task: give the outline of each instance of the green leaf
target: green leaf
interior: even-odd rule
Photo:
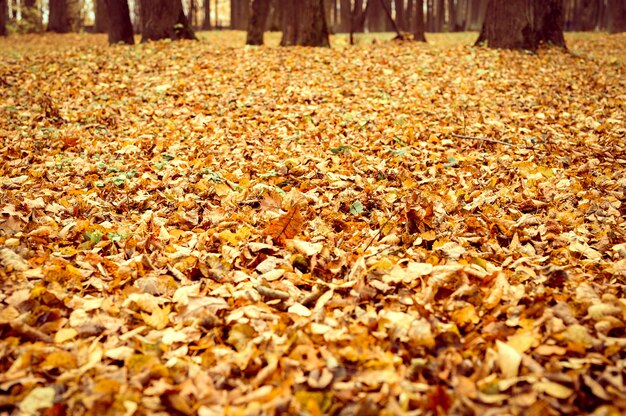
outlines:
[[[218,183],[221,183],[223,180],[218,172],[214,172],[206,168],[201,172],[201,175],[205,177],[210,181]]]
[[[109,232],[105,235],[107,235],[107,239],[111,241],[118,242],[122,240],[123,239],[127,238],[127,234],[125,233],[120,234],[112,232]]]
[[[112,182],[116,185],[119,186],[125,183],[126,177],[127,176],[123,173],[113,178]]]
[[[442,166],[447,167],[453,167],[457,165],[458,165],[458,160],[451,156],[448,159],[448,163],[446,163]]]
[[[331,148],[330,151],[334,154],[340,154],[347,151],[351,149],[351,147],[347,145],[341,145],[335,148]]]
[[[353,202],[350,207],[350,212],[354,215],[358,215],[364,211],[364,208],[362,204],[359,201]]]
[[[85,232],[84,236],[86,240],[88,240],[94,244],[95,244],[101,241],[103,237],[103,233],[98,230],[94,230],[96,231],[89,231]]]

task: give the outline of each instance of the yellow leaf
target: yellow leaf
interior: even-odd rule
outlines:
[[[46,358],[42,364],[41,363],[41,368],[46,370],[55,369],[64,370],[68,370],[73,369],[77,367],[77,362],[75,356],[71,353],[67,351],[54,351],[46,356]]]
[[[505,378],[510,378],[515,377],[519,374],[519,369],[522,359],[522,355],[514,348],[506,343],[497,340],[496,342],[498,353],[497,362],[500,368],[502,373]]]
[[[156,307],[149,316],[147,313],[141,313],[142,318],[146,324],[158,330],[165,328],[169,323],[169,314],[171,311],[171,305],[167,305],[162,308]]]
[[[473,305],[470,304],[455,311],[452,313],[452,317],[456,324],[460,326],[464,326],[468,324],[474,324],[479,323],[480,319]]]
[[[566,399],[573,394],[573,390],[567,387],[557,383],[548,381],[532,383],[532,389],[540,393],[544,393],[556,398],[561,399]]]

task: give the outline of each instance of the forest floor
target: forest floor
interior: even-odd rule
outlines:
[[[475,34],[430,35],[430,44],[390,42],[369,35],[350,48],[345,37],[334,37],[332,49],[244,47],[242,32],[200,33],[201,42],[168,42],[108,47],[104,35],[11,36],[0,44],[0,414],[187,414],[211,415],[310,414],[372,415],[433,414],[617,415],[626,413],[626,35],[567,34],[569,52],[549,48],[535,54],[471,47]],[[269,45],[276,45],[279,36],[270,33]]]

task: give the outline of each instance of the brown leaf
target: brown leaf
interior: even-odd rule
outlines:
[[[264,234],[269,236],[276,242],[284,246],[286,239],[291,239],[299,233],[303,226],[303,218],[300,212],[300,206],[295,204],[287,213],[276,220],[269,223],[264,232]]]

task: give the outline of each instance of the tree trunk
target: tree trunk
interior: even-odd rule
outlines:
[[[266,30],[271,31],[280,31],[282,27],[282,0],[270,0],[270,10],[269,15],[267,19],[266,26]]]
[[[573,10],[572,23],[570,29],[578,31],[593,31],[598,25],[599,21],[601,0],[575,0],[573,6]]]
[[[366,16],[367,28],[369,32],[374,32],[376,33],[385,31],[386,27],[387,18],[384,12],[383,5],[380,0],[368,0],[368,11]],[[370,1],[372,5],[369,5]]]
[[[414,17],[413,36],[415,41],[426,42],[425,36],[424,23],[424,7],[423,0],[415,0],[415,12]]]
[[[196,20],[196,0],[190,0],[189,5],[187,16],[189,24],[195,31],[196,28],[195,22]]]
[[[405,9],[404,0],[395,0],[395,17],[396,23],[398,26],[402,31],[406,31],[405,14]]]
[[[108,12],[106,2],[106,0],[94,0],[95,15],[94,28],[94,33],[107,33],[109,24],[108,17]]]
[[[65,0],[49,0],[49,14],[48,25],[47,30],[52,32],[63,33],[69,32],[68,31],[66,19],[66,7]]]
[[[367,9],[371,3],[368,0],[365,11],[363,5],[363,0],[354,0],[354,7],[351,14],[351,33],[357,32],[360,33],[364,32],[365,28],[365,20],[367,16]]]
[[[211,0],[204,0],[204,15],[202,27],[203,30],[211,30],[211,15],[210,11],[211,9],[210,4]]]
[[[7,0],[0,0],[0,36],[6,36],[8,33],[7,29],[8,15],[8,5]]]
[[[465,15],[465,30],[468,31],[479,30],[483,24],[484,18],[486,12],[487,0],[466,0]]]
[[[334,33],[336,28],[334,27],[335,23],[333,19],[332,13],[333,7],[335,0],[324,0],[324,2],[325,16],[329,33]]]
[[[413,0],[408,0],[406,5],[405,14],[405,22],[406,28],[404,29],[408,32],[412,32],[414,19],[414,5]]]
[[[104,0],[108,14],[108,38],[109,44],[125,43],[130,45],[134,44],[133,30],[127,0]]]
[[[346,33],[350,31],[351,11],[351,4],[350,0],[340,0],[340,12],[339,16],[340,18],[340,22],[338,26],[338,32]]]
[[[445,0],[439,0],[436,2],[435,25],[435,32],[442,32],[446,20],[445,7]]]
[[[477,44],[485,42],[490,47],[495,48],[536,50],[541,43],[550,43],[556,46],[566,47],[563,35],[563,4],[561,0],[507,0],[506,2],[497,0],[489,0],[484,22]]]
[[[608,0],[607,10],[608,12],[608,17],[607,28],[609,33],[613,34],[617,33],[626,32],[626,0]]]
[[[250,17],[248,23],[248,27],[246,45],[263,45],[263,37],[270,6],[270,0],[252,0]]]
[[[294,45],[307,46],[315,46],[330,47],[329,33],[325,17],[324,0],[283,0],[283,36],[281,41],[281,45],[286,46]]]
[[[196,39],[194,33],[187,20],[183,10],[181,0],[140,0],[141,5],[140,9],[141,13],[142,29],[142,42],[153,40],[170,39],[174,40],[185,39]]]
[[[248,22],[248,18],[249,0],[231,0],[231,23],[230,28],[236,30],[243,30],[247,29]]]

